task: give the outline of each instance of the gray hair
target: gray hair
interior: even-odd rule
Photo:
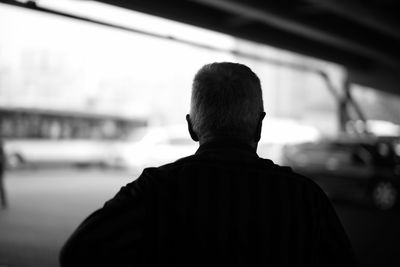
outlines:
[[[194,130],[199,137],[213,137],[220,136],[237,138],[247,140],[254,138],[260,115],[264,110],[263,106],[262,93],[260,81],[256,74],[248,67],[244,65],[236,63],[223,62],[204,65],[196,74],[193,81],[190,114],[191,119]]]

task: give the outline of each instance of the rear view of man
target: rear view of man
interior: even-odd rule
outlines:
[[[145,169],[138,179],[122,188],[117,195],[85,220],[66,243],[60,255],[61,266],[306,266],[355,266],[355,261],[350,244],[342,226],[331,204],[321,189],[310,180],[295,173],[288,168],[275,165],[272,161],[259,158],[256,153],[257,144],[260,139],[262,121],[265,115],[259,78],[247,67],[240,64],[223,62],[204,65],[196,75],[193,82],[190,115],[186,115],[191,138],[201,145],[195,154],[164,166]]]

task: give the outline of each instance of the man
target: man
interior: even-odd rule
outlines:
[[[4,186],[4,175],[6,164],[6,157],[5,155],[3,142],[0,138],[0,206],[2,209],[6,209],[7,207],[7,203],[6,194]]]
[[[258,157],[256,151],[264,116],[261,86],[258,77],[246,66],[233,63],[215,63],[203,66],[194,78],[190,113],[187,117],[189,132],[193,140],[201,144],[196,154],[157,168],[146,168],[138,179],[122,188],[118,194],[83,222],[68,241],[60,253],[61,266],[308,266],[354,266],[355,262],[350,244],[342,226],[325,194],[310,180],[272,162]]]

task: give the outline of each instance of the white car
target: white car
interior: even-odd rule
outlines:
[[[116,150],[118,155],[117,158],[117,164],[121,167],[126,168],[140,172],[147,167],[155,167],[175,161],[180,158],[194,154],[198,148],[198,144],[191,139],[187,127],[183,125],[177,126],[153,127],[136,130],[131,137],[126,141],[118,143]]]
[[[259,141],[257,152],[260,157],[270,159],[277,164],[281,164],[284,162],[283,157],[283,149],[285,145],[295,144],[307,142],[315,142],[320,139],[321,135],[319,131],[315,127],[302,124],[294,120],[289,119],[267,118],[263,123],[261,138],[260,143]]]
[[[4,140],[4,148],[6,156],[7,164],[9,168],[17,168],[21,166],[30,166],[34,165],[41,166],[45,166],[64,165],[68,164],[85,166],[90,165],[111,165],[112,158],[108,152],[111,147],[109,143],[97,140],[62,140],[40,139],[16,139],[12,140]]]

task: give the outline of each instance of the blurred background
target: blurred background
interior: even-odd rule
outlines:
[[[395,15],[400,5],[395,1],[337,1],[295,0],[276,3],[272,1],[232,1],[222,0],[160,1],[97,1],[57,0],[18,1],[0,0],[0,112],[1,168],[4,172],[1,180],[0,239],[0,266],[58,266],[57,257],[62,244],[82,220],[115,194],[121,186],[137,178],[145,167],[157,166],[194,153],[199,145],[190,139],[185,127],[185,116],[189,110],[191,83],[195,73],[204,64],[221,61],[239,62],[248,65],[261,79],[266,114],[258,154],[279,164],[289,166],[316,181],[332,200],[350,238],[361,266],[396,266],[400,264],[400,208],[400,91],[399,87],[400,45],[399,19]]]

